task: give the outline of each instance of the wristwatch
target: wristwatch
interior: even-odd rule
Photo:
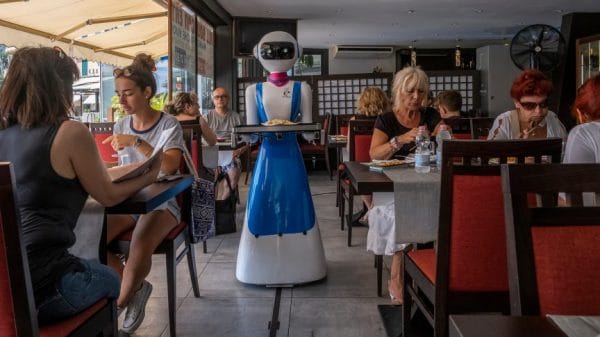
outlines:
[[[138,148],[143,142],[142,138],[138,136],[137,135],[133,145],[134,148]]]

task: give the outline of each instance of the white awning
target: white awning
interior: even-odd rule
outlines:
[[[167,8],[153,0],[32,0],[17,2],[0,2],[0,43],[18,48],[28,46],[59,46],[70,56],[120,66],[128,65],[137,53],[144,52],[156,58],[168,54],[168,23]]]

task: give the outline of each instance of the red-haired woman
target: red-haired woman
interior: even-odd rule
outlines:
[[[576,98],[572,108],[572,115],[576,118],[578,125],[573,128],[569,134],[565,151],[564,163],[600,163],[600,75],[596,75],[585,82],[578,90]]]
[[[551,82],[544,74],[537,70],[529,69],[522,72],[513,82],[510,93],[515,105],[515,109],[502,113],[496,118],[488,136],[488,140],[514,139],[559,137],[565,139],[567,135],[565,127],[560,121],[554,112],[548,110],[548,97],[553,88]]]

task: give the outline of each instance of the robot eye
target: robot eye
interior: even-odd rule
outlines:
[[[295,48],[294,44],[290,42],[286,41],[275,41],[277,42],[262,43],[260,52],[263,59],[273,60],[278,59],[290,59],[294,58]]]

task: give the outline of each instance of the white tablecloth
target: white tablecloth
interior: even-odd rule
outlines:
[[[394,182],[394,190],[393,199],[388,197],[386,193],[374,193],[374,206],[369,213],[369,231],[367,237],[367,250],[372,251],[378,255],[392,255],[397,251],[404,249],[409,243],[423,243],[437,240],[438,221],[439,213],[440,183],[441,179],[439,171],[434,169],[429,173],[417,173],[413,167],[403,167],[401,168],[385,169],[384,173]]]
[[[102,234],[102,230],[104,219],[104,207],[94,199],[90,197],[88,197],[81,214],[74,229],[76,240],[75,244],[69,249],[69,252],[74,255],[84,259],[99,260],[99,247]]]
[[[232,160],[233,152],[232,150],[219,150],[219,144],[213,146],[203,145],[202,150],[203,164],[205,167],[214,169],[218,166],[226,166],[230,164]]]

